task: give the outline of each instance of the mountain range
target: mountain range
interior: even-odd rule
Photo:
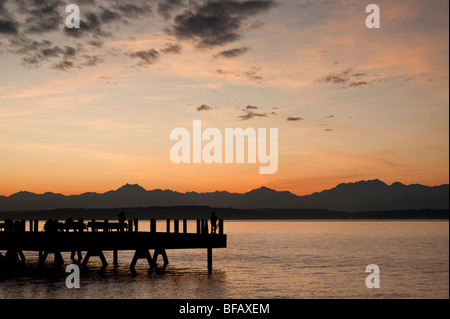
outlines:
[[[269,208],[298,209],[322,209],[352,212],[427,209],[449,209],[449,184],[431,187],[418,184],[407,185],[397,182],[389,185],[377,179],[352,183],[342,183],[331,189],[303,196],[299,196],[287,191],[278,191],[265,187],[258,188],[242,194],[220,191],[204,193],[190,192],[182,193],[169,190],[148,190],[136,184],[127,184],[117,189],[102,193],[85,193],[78,195],[66,195],[48,192],[43,194],[37,194],[24,191],[16,193],[8,197],[0,195],[0,211],[30,211],[75,208],[106,208],[164,206],[204,206],[243,209],[265,209]]]

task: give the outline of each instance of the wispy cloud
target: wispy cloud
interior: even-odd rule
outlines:
[[[160,51],[165,54],[181,54],[182,52],[182,46],[179,44],[173,44],[167,43]]]
[[[216,72],[219,75],[224,78],[243,78],[247,80],[252,82],[256,82],[258,84],[262,84],[265,80],[263,76],[258,72],[262,71],[260,67],[252,67],[249,69],[245,70],[241,70],[229,71],[221,69],[217,69]]]
[[[243,120],[248,120],[259,117],[268,117],[268,113],[264,112],[265,113],[257,112],[255,111],[259,109],[259,107],[252,105],[248,105],[243,109],[241,110],[246,114],[237,117],[238,119]]]
[[[319,79],[319,82],[333,84],[341,88],[356,88],[368,86],[378,83],[382,81],[378,76],[374,76],[364,72],[356,72],[351,69],[353,68],[349,68],[337,73],[331,73]]]
[[[222,51],[217,54],[213,56],[215,57],[218,58],[234,58],[242,55],[248,52],[250,48],[246,47],[240,47],[242,48],[238,48]]]
[[[130,57],[133,58],[137,59],[140,61],[137,65],[144,66],[148,66],[153,64],[159,59],[160,55],[160,53],[156,50],[154,48],[144,51],[138,51],[130,54]]]
[[[214,109],[211,106],[204,104],[202,105],[198,107],[197,106],[197,111],[208,111]]]
[[[299,117],[289,117],[288,116],[287,121],[296,121],[303,120],[303,118]]]

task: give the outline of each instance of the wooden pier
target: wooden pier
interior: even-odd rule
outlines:
[[[101,259],[103,267],[107,267],[108,263],[104,255],[105,251],[113,251],[113,264],[118,264],[118,251],[127,250],[136,251],[130,265],[130,269],[134,270],[137,261],[142,258],[146,259],[151,268],[155,267],[159,255],[162,257],[165,265],[169,263],[166,250],[175,249],[207,249],[207,270],[212,271],[212,248],[227,248],[227,236],[223,232],[223,220],[218,220],[217,229],[209,232],[209,219],[196,220],[196,233],[189,233],[187,227],[187,220],[166,220],[165,232],[158,232],[156,228],[156,220],[150,220],[148,231],[139,230],[139,219],[116,222],[90,220],[86,222],[82,220],[74,221],[70,219],[65,221],[47,221],[44,229],[39,229],[39,224],[45,222],[36,220],[24,221],[14,221],[10,220],[0,221],[0,251],[6,251],[4,257],[0,252],[0,265],[12,265],[25,262],[23,251],[38,251],[39,264],[44,265],[48,255],[53,253],[55,265],[62,265],[64,261],[61,252],[71,252],[71,259],[86,267],[91,257],[96,256]]]

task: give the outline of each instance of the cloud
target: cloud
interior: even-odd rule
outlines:
[[[173,25],[166,31],[180,40],[193,40],[198,48],[210,48],[223,45],[241,39],[243,33],[246,25],[246,20],[251,17],[271,9],[276,4],[272,1],[254,0],[241,2],[233,0],[224,0],[220,1],[206,1],[201,4],[195,4],[194,6],[175,16]]]
[[[332,115],[327,115],[323,117],[327,118],[333,118],[336,116]]]
[[[100,7],[101,11],[99,15],[102,22],[107,23],[115,22],[116,21],[120,20],[120,15],[116,12],[110,10],[110,9],[102,7]]]
[[[264,79],[262,76],[257,73],[260,69],[261,68],[252,68],[254,69],[244,72],[243,71],[243,76],[245,76],[248,80],[253,81],[259,83],[261,83]]]
[[[152,48],[146,51],[138,51],[130,54],[130,57],[133,58],[140,59],[140,62],[137,64],[143,66],[148,66],[153,64],[159,59],[160,55],[160,53],[156,50]]]
[[[244,109],[241,110],[246,114],[236,117],[242,120],[247,120],[252,119],[258,117],[266,117],[269,115],[266,113],[261,113],[253,111],[259,109],[259,107],[251,105],[247,105]]]
[[[8,40],[3,42],[1,55],[5,52],[15,54],[21,57],[23,65],[27,67],[45,67],[55,70],[67,70],[71,68],[78,68],[94,66],[104,61],[98,51],[102,48],[103,38],[108,38],[113,36],[112,32],[141,18],[152,14],[152,7],[156,3],[143,0],[126,1],[122,0],[80,0],[75,2],[80,6],[81,14],[80,28],[74,28],[70,29],[65,27],[65,21],[67,14],[65,10],[67,3],[62,0],[0,0],[0,37],[4,37]],[[164,48],[164,53],[173,53],[180,52],[180,48],[173,46]],[[156,57],[143,56],[141,64],[150,64]],[[114,28],[108,26],[114,23]]]
[[[81,57],[85,60],[84,61],[81,65],[82,66],[92,67],[104,62],[104,59],[98,56],[84,55]]]
[[[66,60],[65,60],[53,65],[52,68],[56,70],[62,71],[66,71],[70,69],[74,68],[74,63],[70,61]]]
[[[3,34],[10,35],[17,34],[18,32],[17,26],[16,22],[12,21],[4,20],[0,19],[0,35]]]
[[[303,120],[303,118],[299,117],[289,117],[288,116],[287,121],[296,121]]]
[[[139,1],[135,0],[131,4],[130,1],[118,0],[114,0],[115,4],[111,7],[116,10],[122,17],[130,19],[135,19],[152,14],[152,9],[151,4],[147,3],[150,1],[141,0]]]
[[[268,11],[275,6],[274,0],[135,0],[131,1],[121,0],[80,0],[76,2],[80,7],[81,13],[80,28],[65,28],[67,2],[60,0],[0,0],[0,35],[2,42],[2,50],[0,54],[9,53],[18,55],[22,60],[22,64],[27,67],[40,67],[61,70],[93,66],[104,61],[100,53],[106,40],[116,38],[121,28],[158,15],[168,20],[160,29],[179,43],[167,43],[164,47],[143,51],[132,52],[127,56],[139,60],[139,66],[147,66],[156,62],[161,55],[180,54],[184,51],[180,40],[191,41],[201,48],[214,47],[238,40],[254,24],[254,20],[261,14]],[[235,77],[240,77],[259,83],[264,80],[257,67],[232,73]],[[219,52],[217,57],[232,58],[246,53],[250,48],[241,47]],[[66,51],[65,47],[71,47],[73,50]],[[107,52],[106,56],[114,54]],[[87,55],[91,58],[83,57]]]
[[[160,51],[165,54],[181,54],[182,52],[182,46],[178,44],[169,44],[169,43],[165,45]]]
[[[232,58],[240,56],[244,54],[249,51],[250,48],[246,47],[240,47],[242,48],[237,48],[223,51],[215,55],[214,57],[219,58]]]
[[[112,35],[108,32],[104,31],[102,28],[102,22],[98,15],[93,12],[87,12],[82,15],[86,18],[86,20],[80,19],[80,28],[74,28],[70,29],[68,28],[64,28],[64,33],[68,36],[74,37],[75,38],[79,38],[91,35],[95,37],[107,37]]]
[[[198,107],[197,106],[197,111],[208,111],[213,109],[212,107],[204,104],[202,105]]]
[[[319,82],[333,84],[339,87],[344,88],[355,88],[367,86],[380,82],[380,79],[376,79],[375,76],[370,76],[369,74],[362,72],[354,72],[351,67],[347,69],[342,71],[338,73],[331,73],[325,76],[319,80]]]
[[[170,19],[173,13],[178,10],[184,6],[184,0],[162,0],[158,2],[157,8],[157,12],[167,20]]]
[[[39,34],[58,30],[64,21],[63,17],[61,16],[60,12],[65,12],[61,10],[63,3],[57,0],[55,1],[34,1],[27,13],[27,17],[25,21],[26,28],[24,33]],[[29,5],[27,3],[27,8]]]
[[[267,113],[258,113],[251,111],[246,111],[246,113],[247,114],[243,115],[237,117],[241,119],[242,120],[247,120],[252,119],[256,117],[267,117]]]
[[[216,72],[218,74],[224,78],[233,77],[237,78],[241,78],[243,77],[250,81],[259,83],[260,85],[264,80],[264,78],[260,75],[257,73],[262,69],[258,67],[252,67],[251,69],[244,71],[228,71],[220,69],[217,69]]]

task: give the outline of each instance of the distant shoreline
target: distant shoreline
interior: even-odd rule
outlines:
[[[214,210],[218,217],[225,220],[407,220],[449,220],[449,210],[441,209],[398,210],[378,211],[349,212],[315,209],[245,209],[223,208],[204,206],[184,206],[162,207],[153,206],[151,207],[137,207],[106,209],[62,209],[35,211],[22,211],[0,212],[0,220],[10,219],[19,220],[28,220],[32,219],[41,220],[45,220],[49,218],[61,220],[68,218],[72,218],[77,219],[82,218],[86,220],[93,219],[105,219],[116,220],[119,213],[123,211],[128,219],[138,218],[142,220],[147,220],[154,219],[158,220],[173,219],[208,219]]]

